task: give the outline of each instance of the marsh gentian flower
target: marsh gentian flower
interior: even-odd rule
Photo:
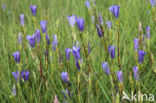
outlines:
[[[154,7],[156,3],[156,1],[154,0],[150,0],[151,6]]]
[[[75,59],[76,66],[78,69],[79,71],[80,69],[80,65],[78,61],[78,59]]]
[[[38,43],[39,44],[41,40],[41,36],[40,31],[41,30],[37,29],[35,35],[36,40]]]
[[[108,75],[110,74],[110,72],[107,62],[102,63],[101,65],[103,69],[104,71],[105,69],[105,73]]]
[[[151,30],[149,25],[146,29],[146,36],[148,40],[150,37],[150,30]]]
[[[121,82],[123,81],[123,72],[122,71],[118,71],[116,72],[118,79],[118,81]]]
[[[139,50],[138,54],[139,58],[139,63],[142,64],[144,60],[144,55],[145,57],[146,52],[142,51],[144,50]]]
[[[137,51],[139,46],[139,40],[140,39],[136,38],[134,40],[134,47],[135,51]]]
[[[139,70],[137,66],[134,66],[133,68],[133,72],[136,80],[140,79],[139,78]]]
[[[90,2],[89,1],[85,1],[85,4],[88,9],[90,8]]]
[[[52,45],[54,52],[56,49],[57,44],[58,46],[58,41],[57,36],[55,33],[53,36],[53,40]]]
[[[22,42],[22,36],[20,32],[19,31],[18,38],[18,43],[21,44]]]
[[[36,5],[31,5],[30,8],[33,15],[34,16],[36,16]]]
[[[48,35],[46,33],[46,42],[49,46],[50,42],[50,39]]]
[[[21,26],[24,26],[24,14],[20,14],[20,22]]]
[[[84,19],[80,17],[75,21],[77,21],[77,25],[80,31],[82,32],[84,29]]]
[[[29,42],[32,48],[36,47],[35,46],[35,34],[31,35],[33,36],[27,35],[26,39],[29,41]]]
[[[41,27],[42,33],[46,33],[47,31],[47,21],[40,21],[40,25]]]
[[[68,73],[67,72],[63,72],[62,71],[61,76],[63,82],[68,82],[69,80]]]
[[[28,71],[23,70],[22,72],[21,70],[21,77],[22,77],[24,81],[28,81],[29,76],[30,72],[27,70]]]
[[[14,52],[16,53],[12,53],[13,56],[15,61],[17,62],[15,63],[19,63],[20,61],[20,55],[19,51]]]
[[[110,29],[111,29],[111,21],[106,21],[105,23],[107,24],[107,28]]]
[[[117,47],[113,46],[109,45],[108,51],[109,49],[109,54],[110,54],[112,59],[116,58],[115,57],[115,48]]]
[[[96,26],[98,35],[101,39],[102,35],[103,37],[103,33],[99,25],[97,24]]]
[[[101,13],[99,11],[98,20],[100,25],[103,25],[103,19]]]
[[[72,52],[75,57],[75,59],[80,59],[80,51],[81,49],[79,45],[78,47],[78,43],[77,41],[76,45],[77,46],[73,45],[73,49]]]
[[[115,18],[119,18],[119,9],[120,7],[116,5],[112,5],[109,9],[111,12],[115,17]]]
[[[14,72],[12,72],[12,73],[14,77],[17,82],[20,80],[20,75],[18,71]]]
[[[66,55],[66,59],[69,60],[70,56],[70,52],[72,52],[72,49],[68,48],[65,49]]]
[[[76,20],[76,16],[74,14],[71,16],[66,17],[68,18],[68,21],[71,27],[74,27]]]
[[[62,92],[64,96],[65,99],[67,99],[66,93],[69,97],[69,92],[66,88],[66,90],[62,90]]]

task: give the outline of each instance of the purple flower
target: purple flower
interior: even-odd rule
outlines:
[[[46,35],[46,42],[49,46],[50,42],[50,39],[48,35]]]
[[[151,6],[154,7],[156,3],[155,0],[150,0]]]
[[[67,99],[67,94],[69,97],[69,92],[66,88],[66,90],[62,90],[62,92],[64,96],[65,99]]]
[[[112,59],[116,58],[115,57],[115,48],[117,47],[113,46],[109,45],[108,51],[109,49],[109,54],[110,54]]]
[[[116,5],[112,5],[109,9],[111,12],[115,17],[115,18],[119,18],[119,9],[120,7]]]
[[[136,38],[134,40],[134,47],[135,51],[137,51],[139,46],[139,40],[140,39]]]
[[[107,28],[110,29],[111,29],[111,23],[112,25],[111,21],[106,21],[105,23],[107,24]]]
[[[47,31],[47,21],[40,21],[40,25],[42,30],[42,33],[46,33]]]
[[[57,36],[55,33],[53,36],[53,40],[52,45],[54,52],[56,49],[57,44],[58,46],[58,41]]]
[[[139,71],[137,66],[134,66],[133,68],[133,72],[136,80],[140,79],[139,78]]]
[[[77,25],[80,31],[82,32],[84,29],[84,19],[80,17],[77,19]]]
[[[12,53],[13,56],[15,61],[17,62],[15,63],[19,63],[20,61],[20,55],[19,51],[14,52],[16,53]]]
[[[80,51],[81,49],[79,45],[78,47],[78,43],[77,41],[76,45],[77,46],[73,45],[73,49],[72,52],[75,57],[75,59],[80,59]]]
[[[103,37],[103,33],[99,25],[97,24],[96,26],[98,35],[101,39],[102,35]]]
[[[20,78],[20,75],[18,71],[14,72],[12,72],[13,75],[16,81],[18,82]]]
[[[34,16],[36,16],[36,5],[31,5],[30,8],[33,15]]]
[[[38,43],[39,44],[41,40],[40,30],[38,29],[37,28],[35,35],[36,40]]]
[[[149,25],[146,29],[146,36],[148,40],[150,37],[150,30],[151,30]]]
[[[146,52],[142,51],[144,50],[139,50],[138,54],[139,58],[139,63],[142,64],[144,60],[144,55],[145,57]]]
[[[20,20],[21,26],[24,26],[24,14],[20,14]]]
[[[69,60],[70,56],[70,52],[72,52],[72,49],[68,48],[65,49],[66,55],[66,59]]]
[[[110,74],[110,72],[107,62],[102,63],[101,65],[103,69],[104,71],[105,69],[105,73],[108,75]]]
[[[123,72],[122,71],[118,71],[116,72],[118,79],[118,81],[121,82],[123,81]]]
[[[100,25],[103,25],[103,19],[101,13],[99,11],[98,20]]]
[[[63,82],[68,82],[69,81],[68,74],[67,72],[63,72],[62,71],[61,76]]]
[[[71,27],[74,27],[76,20],[76,16],[74,14],[71,16],[66,17],[68,18],[68,21]]]
[[[33,36],[27,35],[26,39],[29,41],[29,42],[32,48],[36,47],[35,46],[35,34],[31,35]]]
[[[28,71],[23,70],[22,72],[21,70],[21,75],[24,81],[28,81],[29,75],[31,73],[27,70]]]
[[[78,59],[75,59],[76,66],[78,69],[79,71],[80,69],[80,65],[78,61]]]
[[[87,8],[90,8],[90,2],[89,1],[85,1],[85,4]]]
[[[22,42],[22,36],[20,32],[19,31],[18,38],[18,43],[21,44]]]

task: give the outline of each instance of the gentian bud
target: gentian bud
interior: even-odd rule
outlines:
[[[105,69],[105,72],[108,76],[110,73],[110,72],[107,62],[103,63],[101,65],[103,69],[104,71]]]
[[[18,82],[20,78],[20,75],[18,71],[14,72],[12,72],[13,75],[16,81]]]
[[[69,97],[69,92],[66,88],[66,90],[62,90],[62,92],[64,96],[65,99],[67,99],[66,93]]]
[[[90,2],[89,1],[85,1],[85,4],[88,9],[90,8]]]
[[[118,79],[118,81],[121,82],[123,81],[123,72],[122,71],[118,71],[116,72]]]
[[[22,42],[22,36],[20,32],[19,31],[18,38],[18,43],[21,44]]]
[[[109,54],[110,54],[112,59],[116,58],[115,57],[115,48],[117,47],[113,46],[109,45],[108,51],[109,49]]]
[[[137,51],[139,46],[139,40],[140,39],[136,38],[134,40],[134,47],[135,51]]]
[[[105,23],[107,24],[107,28],[110,29],[111,29],[111,21],[106,21]]]
[[[16,53],[12,53],[13,56],[15,61],[17,62],[15,63],[19,63],[20,61],[20,55],[19,51],[14,52]]]
[[[101,39],[102,35],[103,37],[103,33],[101,29],[97,23],[97,27],[96,25],[98,35]]]
[[[28,70],[27,71],[23,70],[22,72],[21,70],[21,75],[23,79],[25,82],[28,81],[29,75],[30,74]]]
[[[72,52],[72,49],[68,48],[65,49],[66,55],[66,59],[69,60],[70,56],[70,52]]]
[[[74,27],[76,20],[76,16],[74,14],[71,16],[66,17],[68,18],[68,21],[71,27]]]
[[[98,20],[100,25],[103,25],[103,19],[101,13],[99,11]]]
[[[120,7],[116,5],[112,5],[109,9],[111,12],[115,17],[115,18],[119,18],[119,9]]]
[[[47,31],[47,21],[40,21],[40,25],[41,27],[42,33],[46,33]]]
[[[140,79],[139,78],[139,71],[137,66],[134,66],[133,68],[133,72],[136,80]]]
[[[50,42],[50,39],[48,35],[46,35],[46,42],[49,46]]]
[[[21,26],[24,26],[24,14],[20,14],[20,20]]]
[[[38,43],[39,44],[41,40],[40,30],[38,29],[37,28],[35,35],[36,40]]]
[[[150,0],[151,6],[154,7],[156,3],[155,0]]]
[[[146,29],[146,36],[148,40],[150,37],[150,30],[151,30],[149,25]]]
[[[69,82],[69,80],[68,73],[66,72],[62,72],[61,75],[62,80],[64,83]]]
[[[58,46],[58,41],[57,36],[55,33],[53,36],[53,40],[52,45],[54,52],[56,49],[57,44]]]
[[[84,29],[84,19],[80,17],[77,19],[77,25],[80,31],[82,32]]]
[[[31,35],[33,36],[27,35],[26,39],[29,41],[29,42],[32,48],[36,47],[35,46],[35,34]]]
[[[144,50],[139,50],[138,54],[139,58],[139,63],[142,64],[144,60],[144,55],[145,57],[146,52],[142,51]]]
[[[36,16],[36,5],[31,5],[30,8],[33,15],[34,16]]]

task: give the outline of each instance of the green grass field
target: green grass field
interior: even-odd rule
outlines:
[[[85,4],[85,0],[1,0],[0,5],[0,103],[58,103],[54,98],[56,95],[59,102],[74,103],[130,103],[130,101],[122,98],[126,93],[133,103],[134,101],[131,97],[132,93],[137,94],[136,102],[141,103],[156,102],[156,26],[156,7],[152,7],[149,0],[95,0],[96,4],[94,4],[93,0],[90,0],[90,8],[87,8]],[[79,70],[75,64],[76,58],[72,50],[69,60],[66,59],[66,48],[72,48],[76,41],[78,42],[81,49],[80,54],[81,59],[77,59],[81,70]],[[84,30],[80,31],[76,22],[74,27],[71,27],[67,17],[73,15],[73,14],[84,19]],[[26,39],[27,35],[31,35],[35,34],[36,29],[39,29],[41,33],[41,43],[36,42],[35,47],[31,47],[29,41]],[[12,72],[16,71],[20,72],[24,70],[29,70],[29,77],[27,81],[21,78],[21,74],[17,82]],[[50,39],[50,44],[46,44],[45,34],[41,31],[40,22],[43,20],[47,21],[47,34]],[[115,18],[108,8],[113,5],[117,5],[120,6],[119,13],[119,18]],[[101,13],[103,20],[103,25],[100,26],[103,34],[101,38],[98,35],[96,25],[100,22],[98,18],[99,13]],[[112,59],[108,50],[109,45],[115,45],[115,58]],[[138,52],[140,49],[146,52],[143,62],[141,64],[138,59],[139,57]],[[54,51],[52,46],[53,38],[53,34],[56,34],[58,39],[58,43]],[[20,55],[20,62],[17,64],[12,53],[17,51],[19,51]],[[107,75],[101,65],[103,62],[107,62],[110,71]],[[139,71],[139,79],[136,80],[133,71],[133,66],[137,66]],[[37,5],[36,16],[33,16],[29,5]],[[139,38],[139,46],[138,51],[134,50],[134,38]],[[122,78],[118,78],[116,72],[120,70],[123,72],[123,80],[121,83],[118,79]],[[61,75],[62,72],[67,72],[68,74],[67,82],[63,82]],[[150,26],[150,38],[146,38],[146,27]],[[21,26],[20,21],[20,14],[24,14],[24,26]],[[105,23],[107,21],[112,21],[111,29],[109,29]],[[139,101],[139,94],[147,94],[147,96],[143,97],[143,100]],[[18,43],[18,37],[20,31],[22,38],[22,43]],[[88,54],[88,43],[89,43],[92,51]],[[139,31],[139,22],[142,26]],[[92,20],[91,16],[94,16],[94,23]],[[44,55],[46,50],[49,55]],[[68,93],[63,93],[67,88]]]

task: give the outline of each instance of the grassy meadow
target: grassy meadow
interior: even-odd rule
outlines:
[[[131,93],[138,94],[147,94],[148,101],[144,101],[146,97],[139,101],[137,97],[136,102],[141,103],[155,103],[156,99],[156,22],[156,7],[151,5],[150,0],[94,0],[89,0],[89,9],[85,4],[85,0],[1,0],[0,3],[0,76],[0,103],[77,103],[130,103],[130,101],[122,98],[126,93],[131,100]],[[115,17],[109,9],[112,5],[116,5],[120,6],[119,13],[119,17]],[[36,37],[27,39],[28,35],[33,36],[38,28],[40,32],[41,40],[38,44]],[[72,27],[68,21],[68,16],[72,16],[74,13],[76,17],[76,21],[74,26]],[[42,20],[47,21],[47,29],[45,34],[43,31],[40,24]],[[138,51],[134,49],[134,38],[138,38],[139,42],[138,47]],[[30,5],[36,5],[36,12],[35,16],[31,13]],[[113,52],[109,48],[110,45],[115,46],[115,56],[113,59]],[[24,14],[24,25],[21,25],[20,18],[20,14]],[[20,54],[20,62],[17,61],[18,57],[13,55],[17,50]],[[77,44],[77,41],[81,49],[77,51],[73,46]],[[67,58],[66,48],[70,48],[70,57]],[[140,57],[139,50],[143,50],[145,53],[144,57]],[[102,37],[99,37],[99,33],[97,29],[97,23],[102,33]],[[150,26],[150,38],[147,37],[147,27]],[[106,21],[111,21],[111,28],[107,28]],[[150,94],[155,96],[154,101],[149,101]],[[78,21],[79,16],[84,19],[84,24]],[[62,72],[67,72],[68,76],[62,77]],[[19,73],[24,70],[28,72],[28,79],[25,73]],[[53,45],[55,40],[54,33],[57,38],[57,42],[55,46]],[[134,74],[134,66],[137,66],[138,71]],[[99,19],[100,12],[103,20],[103,24]],[[34,48],[30,43],[31,39],[34,44]],[[121,75],[118,75],[117,71],[122,71]],[[108,62],[105,68],[102,64]],[[83,24],[78,26],[77,27],[78,22]],[[18,75],[12,74],[18,71]],[[21,39],[19,36],[19,31],[21,34]],[[48,35],[49,39],[45,36]]]

